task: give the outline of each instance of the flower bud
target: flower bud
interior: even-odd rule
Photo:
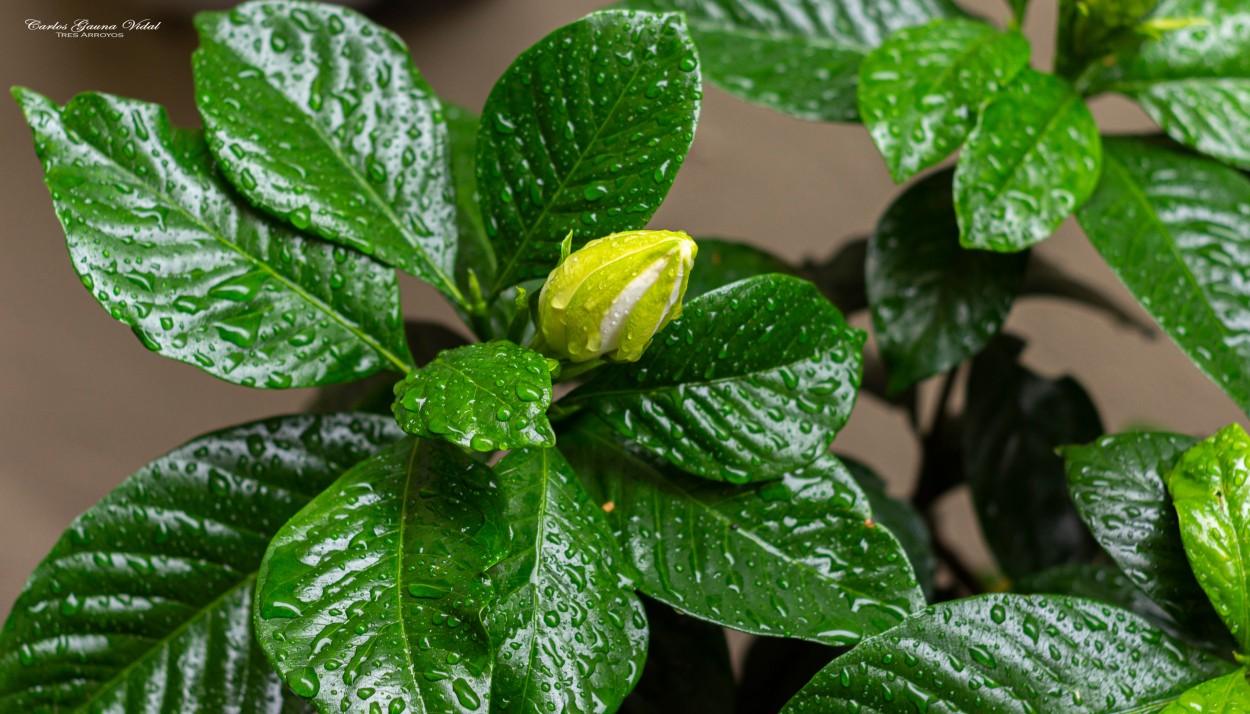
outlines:
[[[637,361],[656,333],[681,314],[682,302],[697,249],[696,243],[683,231],[632,231],[612,235],[592,241],[570,255],[552,271],[542,289],[539,299],[537,347],[550,355],[578,362],[604,357],[616,361]]]

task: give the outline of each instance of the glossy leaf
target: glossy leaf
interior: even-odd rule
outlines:
[[[1200,684],[1183,693],[1180,698],[1161,710],[1161,714],[1247,714],[1250,710],[1250,683],[1244,668]]]
[[[723,714],[734,711],[734,676],[725,633],[722,627],[686,615],[654,600],[644,599],[650,637],[645,665],[641,679],[619,710],[621,714]]]
[[[681,15],[616,11],[598,12],[555,31],[519,56],[498,81],[486,101],[478,139],[477,172],[487,230],[499,253],[500,269],[493,293],[525,279],[544,276],[559,262],[561,241],[572,231],[575,247],[612,233],[643,228],[664,198],[688,152],[699,113],[701,86],[697,56]]]
[[[1073,210],[1083,204],[1097,186],[1102,152],[1097,125],[1080,96],[1058,77],[1025,69],[983,109],[977,125],[959,159],[955,179],[955,204],[964,247],[1010,253],[1020,251],[1050,236]]]
[[[866,282],[876,338],[890,374],[889,389],[895,393],[924,379],[946,371],[979,352],[1001,329],[1020,289],[1029,256],[1025,253],[1007,255],[962,249],[951,194],[951,171],[934,174],[913,185],[886,210],[868,244]]]
[[[1233,424],[1185,451],[1164,478],[1177,513],[1181,540],[1197,581],[1236,640],[1242,653],[1250,652],[1250,543],[1246,538],[1250,524],[1250,437],[1239,424]]]
[[[943,160],[963,144],[976,122],[980,107],[1028,65],[1030,50],[1027,39],[1015,32],[1002,32],[989,24],[970,20],[948,20],[899,30],[865,58],[859,69],[858,109],[893,178],[898,184]]]
[[[1047,379],[1031,372],[1017,361],[1022,343],[1003,338],[974,360],[968,381],[962,440],[964,469],[984,535],[1002,570],[1015,578],[1066,562],[1082,562],[1090,559],[1099,552],[1067,494],[1062,460],[1054,452],[1059,446],[1090,441],[1104,432],[1096,409],[1085,390],[1073,378]]]
[[[476,174],[477,135],[479,127],[479,117],[472,112],[455,104],[444,103],[443,108],[446,117],[451,165],[451,176],[455,192],[458,245],[455,277],[466,295],[470,284],[468,275],[471,270],[482,289],[488,288],[494,279],[497,260],[482,217]]]
[[[1223,627],[1193,575],[1181,541],[1178,521],[1163,479],[1186,449],[1196,442],[1188,436],[1158,432],[1132,432],[1107,436],[1082,446],[1066,446],[1062,449],[1072,502],[1102,548],[1128,577],[1167,613],[1199,637],[1218,636]]]
[[[1250,338],[1250,288],[1239,278],[1250,269],[1250,224],[1246,221],[1250,200],[1250,179],[1225,166],[1130,139],[1107,141],[1105,166],[1098,190],[1078,215],[1082,227],[1107,263],[1159,325],[1206,375],[1244,409],[1250,409]]]
[[[202,436],[145,466],[76,520],[28,580],[0,635],[0,711],[183,712],[277,713],[293,711],[299,700],[285,692],[260,651],[251,626],[253,586],[269,538],[287,519],[351,465],[402,435],[387,416],[358,415],[284,416]]]
[[[395,274],[350,251],[309,240],[246,207],[216,175],[200,133],[174,128],[160,106],[99,94],[81,94],[62,108],[30,90],[13,91],[28,118],[76,273],[100,303],[116,319],[130,326],[148,348],[234,383],[269,388],[302,387],[356,380],[383,368],[406,368],[411,362],[403,336]]]
[[[545,414],[552,401],[551,375],[545,357],[506,340],[464,346],[443,352],[430,364],[408,375],[395,389],[394,413],[401,427],[409,433],[426,438],[442,439],[479,451],[509,450],[531,445],[549,446],[554,444],[554,434]]]
[[[934,591],[933,582],[938,566],[936,557],[932,549],[932,539],[925,518],[906,500],[892,498],[886,493],[886,482],[866,465],[846,457],[839,457],[867,499],[873,521],[891,532],[903,548],[928,600]]]
[[[1120,714],[1154,711],[1180,695],[1187,688],[1231,669],[1230,664],[1171,638],[1132,613],[1094,601],[1050,596],[988,595],[931,606],[889,632],[866,641],[822,670],[782,711],[786,714],[861,712],[941,711],[953,714],[1060,712],[1067,714]]]
[[[1241,0],[1161,0],[1143,22],[1149,24],[1181,26],[1160,31],[1158,39],[1142,42],[1119,54],[1098,87],[1132,96],[1173,139],[1209,155],[1244,168],[1250,168],[1250,33],[1246,32],[1250,9]]]
[[[593,502],[564,458],[555,449],[528,448],[510,453],[495,468],[508,502],[506,517],[512,533],[509,556],[488,573],[500,597],[488,606],[485,617],[495,656],[490,709],[539,713],[614,710],[636,684],[648,654],[647,620],[641,602],[621,577],[620,551],[599,503]]]
[[[698,296],[740,280],[770,273],[797,274],[798,270],[771,253],[751,245],[729,240],[713,238],[697,238],[698,256],[690,273],[684,300],[689,301]]]
[[[258,0],[225,12],[200,13],[195,20],[201,43],[193,58],[197,100],[214,156],[230,181],[253,203],[303,229],[361,251],[427,281],[458,303],[464,302],[453,280],[456,246],[456,227],[445,122],[438,99],[416,70],[400,38],[352,10],[325,4]]]
[[[698,297],[685,305],[683,316],[661,332],[639,361],[607,370],[563,401],[598,413],[624,435],[690,473],[712,479],[740,483],[775,479],[822,456],[849,416],[859,386],[863,332],[848,326],[840,313],[810,283],[788,276],[768,275],[741,281]]]
[[[1114,565],[1085,563],[1070,563],[1053,567],[1024,577],[1014,582],[1012,591],[1023,594],[1042,594],[1072,596],[1104,602],[1136,613],[1171,636],[1184,639],[1191,635],[1172,618],[1140,588]]]
[[[314,700],[321,711],[458,712],[474,710],[490,700],[492,649],[479,613],[493,595],[484,572],[507,556],[509,545],[505,498],[492,472],[449,444],[408,438],[351,469],[282,527],[271,543],[258,576],[255,627],[262,649],[281,677],[296,693]]]
[[[741,488],[688,476],[620,437],[593,416],[560,435],[560,447],[597,502],[603,503],[627,557],[639,572],[638,588],[645,594],[689,614],[744,632],[800,638],[842,646],[887,629],[924,601],[904,551],[892,534],[872,521],[867,501],[841,463],[831,455],[778,481]]]
[[[904,27],[922,25],[934,19],[961,16],[962,12],[949,0],[626,0],[627,6],[649,10],[685,11],[709,79],[726,91],[741,98],[803,119],[827,121],[856,121],[856,90],[859,66],[864,56],[892,33]]]

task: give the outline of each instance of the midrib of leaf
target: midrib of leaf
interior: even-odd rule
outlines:
[[[541,566],[540,560],[546,529],[546,518],[549,505],[549,452],[544,448],[541,452],[541,474],[542,500],[536,524],[536,535],[534,541],[535,562],[529,581],[533,594],[532,598],[531,621],[533,625],[530,638],[530,649],[524,681],[519,700],[524,703],[532,681],[532,674],[538,649],[537,644],[539,624],[544,621],[539,617],[539,585]]]
[[[413,684],[412,690],[421,706],[414,710],[422,712],[428,711],[420,688],[417,684],[418,676],[414,659],[405,616],[405,604],[403,600],[404,582],[403,556],[405,549],[405,531],[408,519],[408,507],[416,458],[422,442],[414,438],[411,442],[411,450],[405,467],[404,482],[400,506],[400,516],[396,531],[397,535],[396,542],[400,550],[395,557],[396,569],[396,617],[403,644],[403,659],[408,668],[410,680]]]
[[[317,122],[310,118],[305,123],[355,182],[362,188],[365,195],[385,216],[420,258],[423,266],[432,272],[436,279],[435,287],[445,290],[450,297],[462,306],[466,304],[464,297],[454,283],[441,268],[434,263],[421,245],[419,238],[407,228],[392,207],[383,200],[369,183],[338,149],[324,132]],[[291,115],[307,117],[301,108],[291,99],[270,83],[268,73],[261,71],[262,84],[291,109]],[[235,59],[238,65],[245,67],[253,67],[245,59],[229,47],[206,37],[203,41],[220,49]],[[406,371],[412,370],[410,365]]]
[[[492,294],[497,295],[507,286],[518,260],[533,239],[535,231],[547,217],[553,206],[564,191],[587,156],[591,154],[607,126],[611,124],[629,89],[637,79],[645,63],[639,62],[628,80],[588,143],[585,150],[579,153],[573,165],[557,185],[551,199],[544,201],[544,205],[538,216],[526,229],[518,246],[500,273],[492,290]],[[518,209],[516,215],[521,216]]]
[[[87,699],[73,710],[73,714],[89,714],[88,706],[95,703],[99,696],[112,692],[114,686],[125,681],[130,673],[139,666],[149,661],[159,650],[171,646],[176,639],[193,625],[201,621],[216,611],[219,605],[241,589],[255,582],[258,570],[252,570],[234,585],[224,591],[217,597],[197,610],[193,616],[186,619],[177,627],[161,638],[154,641],[152,645],[111,678],[101,683],[99,687],[92,692]]]
[[[326,314],[364,342],[405,373],[415,368],[376,341],[352,320],[333,309],[325,302],[305,291],[303,287],[283,275],[267,263],[249,253],[189,211],[164,192],[151,184],[117,161],[113,157],[66,126],[62,114],[62,123],[66,131],[76,136],[100,155],[107,160],[107,164],[150,192],[205,233],[255,266],[260,268],[293,293]],[[56,167],[47,173],[48,180],[60,173],[73,175],[90,167]],[[246,209],[236,209],[239,219],[249,221],[254,219],[246,214]]]

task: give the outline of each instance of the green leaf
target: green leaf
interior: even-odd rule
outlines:
[[[931,175],[911,187],[886,210],[869,242],[866,269],[867,290],[877,341],[890,373],[889,389],[896,393],[917,382],[950,369],[979,352],[1000,331],[1018,293],[1028,261],[1028,253],[1002,254],[962,249],[959,242],[959,231],[951,200],[952,172],[945,171]]]
[[[723,714],[734,711],[734,679],[729,650],[723,628],[681,613],[670,607],[649,599],[643,599],[650,635],[646,663],[639,682],[619,710],[620,714]]]
[[[1157,4],[1160,0],[1059,0],[1055,68],[1056,74],[1067,79],[1080,78],[1084,80],[1096,75],[1114,58],[1108,56],[1119,50],[1130,50],[1145,40],[1145,34],[1139,32],[1138,21]],[[1090,93],[1088,83],[1084,93]]]
[[[1161,714],[1244,714],[1250,711],[1250,683],[1247,679],[1247,670],[1241,669],[1195,686],[1182,694],[1180,698],[1161,710]]]
[[[1157,40],[1142,42],[1120,53],[1098,87],[1122,93],[1132,97],[1173,139],[1209,155],[1244,168],[1250,168],[1250,33],[1246,33],[1250,10],[1242,0],[1162,0],[1145,20],[1146,24],[1178,24],[1189,25],[1163,31]]]
[[[800,638],[842,646],[887,629],[923,604],[923,596],[903,550],[891,533],[872,522],[867,501],[845,468],[831,455],[776,482],[737,487],[688,476],[623,439],[593,416],[560,435],[560,447],[599,504],[603,503],[628,558],[639,571],[637,586],[645,594],[689,614],[744,632]]]
[[[489,572],[500,598],[489,604],[485,616],[495,658],[491,689],[491,709],[540,713],[554,712],[614,710],[636,684],[647,656],[647,621],[641,602],[621,576],[621,554],[600,506],[593,502],[565,459],[556,450],[530,447],[507,455],[495,468],[508,502],[506,516],[512,532],[509,556]]]
[[[519,56],[496,83],[485,104],[478,140],[477,172],[487,230],[499,252],[500,268],[493,293],[524,279],[546,276],[559,260],[561,241],[572,231],[575,246],[612,233],[643,228],[665,197],[691,145],[700,108],[701,84],[696,53],[681,15],[603,10],[557,30]]]
[[[456,246],[456,228],[445,121],[438,99],[416,70],[400,38],[354,11],[324,4],[258,0],[225,12],[200,13],[195,21],[201,44],[193,56],[197,100],[213,153],[226,176],[251,202],[305,230],[363,252],[425,280],[459,304],[465,303],[453,280]]]
[[[403,336],[397,284],[394,273],[355,253],[307,239],[247,207],[218,177],[200,133],[174,128],[160,106],[99,94],[80,95],[61,108],[34,92],[18,88],[13,91],[29,122],[75,269],[83,283],[114,318],[130,326],[145,345],[160,354],[196,366],[221,379],[248,386],[278,388],[312,386],[356,380],[384,368],[407,370],[411,362]]]
[[[1183,546],[1197,580],[1239,646],[1241,653],[1250,653],[1250,544],[1245,534],[1250,533],[1250,437],[1239,424],[1232,424],[1184,452],[1174,467],[1164,478],[1176,509]]]
[[[1028,65],[1030,50],[1028,41],[1016,32],[1002,32],[987,23],[968,20],[948,20],[899,30],[865,58],[859,69],[858,108],[863,120],[897,184],[942,161],[963,144],[976,122],[980,107]]]
[[[346,415],[278,417],[200,437],[143,467],[75,521],[28,580],[0,635],[0,712],[234,712],[280,714],[299,701],[283,690],[260,651],[251,626],[253,584],[269,539],[283,522],[351,465],[402,435],[386,416]]]
[[[847,315],[869,307],[866,289],[867,238],[856,238],[845,243],[828,258],[822,261],[809,261],[803,266],[806,273],[823,294],[842,312]]]
[[[824,121],[857,121],[856,90],[860,61],[894,31],[945,17],[958,17],[964,14],[949,0],[626,0],[626,6],[647,10],[685,11],[709,79],[730,94],[799,118]]]
[[[1155,711],[1189,687],[1232,669],[1230,664],[1171,638],[1132,613],[1100,603],[1072,598],[1000,594],[942,603],[914,615],[890,632],[866,641],[822,670],[783,710],[784,714],[923,711],[936,709],[953,714],[1060,712],[1067,714],[1125,714]]]
[[[505,340],[469,345],[443,352],[427,366],[410,374],[395,389],[394,413],[401,427],[409,433],[426,438],[442,439],[479,451],[509,450],[531,445],[552,446],[556,439],[545,414],[552,401],[551,375],[545,358],[538,353]]]
[[[322,712],[339,711],[341,705],[355,712],[450,712],[476,709],[490,700],[493,653],[480,613],[493,594],[485,572],[509,554],[509,535],[505,498],[493,473],[450,444],[408,438],[350,470],[279,529],[266,554],[258,577],[255,627],[262,649],[283,680],[297,693],[313,699]]]
[[[451,165],[451,175],[455,192],[458,245],[455,276],[463,292],[468,292],[469,283],[468,273],[472,271],[483,290],[492,284],[497,267],[497,258],[487,233],[482,215],[476,176],[477,135],[479,128],[479,119],[476,114],[455,104],[445,103],[443,109],[446,117]]]
[[[1250,204],[1250,180],[1231,168],[1131,139],[1108,140],[1103,176],[1096,193],[1077,216],[1095,248],[1143,307],[1201,370],[1245,410],[1250,410],[1250,338],[1250,289],[1238,277],[1250,270],[1250,230],[1245,207]]]
[[[1012,577],[1020,577],[1060,563],[1087,561],[1099,551],[1067,494],[1062,461],[1054,450],[1061,445],[1088,442],[1104,432],[1096,409],[1085,390],[1073,378],[1048,379],[1035,374],[1017,361],[1023,343],[1004,337],[974,360],[968,381],[962,440],[964,468],[983,533],[1002,570]]]
[[[1187,632],[1140,588],[1115,565],[1082,563],[1070,563],[1056,566],[1024,577],[1013,583],[1012,591],[1023,594],[1048,594],[1080,597],[1104,602],[1136,613],[1171,636],[1186,640]]]
[[[562,402],[599,413],[621,433],[684,470],[706,478],[739,483],[775,479],[822,456],[848,418],[859,387],[863,333],[847,325],[843,316],[809,283],[789,276],[769,275],[744,280],[700,296],[685,305],[682,317],[663,330],[638,362],[605,370]]]
[[[797,274],[798,270],[767,251],[747,244],[729,240],[713,238],[697,238],[698,256],[690,273],[684,300],[688,302],[698,296],[740,280],[770,273]]]
[[[1162,478],[1195,440],[1187,436],[1157,432],[1132,432],[1107,436],[1082,446],[1066,446],[1062,450],[1072,501],[1099,544],[1130,580],[1152,598],[1169,615],[1199,637],[1218,637],[1223,627],[1193,575],[1180,538],[1179,523]]]
[[[955,179],[955,202],[963,247],[1015,253],[1047,238],[1071,212],[1086,201],[1097,185],[1102,153],[1098,128],[1090,111],[1069,85],[1054,76],[1025,69],[982,110],[981,117],[959,158]]]
[[[867,498],[873,521],[891,532],[905,551],[928,600],[934,591],[933,582],[938,565],[932,546],[931,534],[923,516],[906,500],[892,498],[887,494],[885,481],[866,465],[845,456],[839,456],[841,460]]]

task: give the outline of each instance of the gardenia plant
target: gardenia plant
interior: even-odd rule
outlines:
[[[1250,10],[1235,0],[1061,1],[1056,75],[1028,68],[1030,47],[1017,30],[1027,2],[1014,0],[1006,31],[968,16],[948,0],[632,0],[558,29],[517,58],[495,85],[480,116],[438,99],[394,35],[351,10],[297,0],[262,0],[198,17],[194,75],[204,131],[176,128],[158,105],[90,92],[61,105],[26,88],[13,91],[29,122],[75,270],[94,297],[150,349],[235,384],[264,388],[322,387],[311,411],[205,434],[148,464],[74,522],[27,583],[0,635],[0,712],[749,712],[1238,712],[1250,709],[1250,437],[1236,424],[1205,440],[1151,431],[1106,436],[1093,403],[1075,380],[1043,378],[1020,363],[1021,341],[999,333],[1017,296],[1055,296],[1135,319],[1027,252],[1075,211],[1091,240],[1165,332],[1243,408],[1250,408],[1250,178]],[[823,261],[795,267],[748,245],[647,228],[694,140],[703,75],[736,95],[809,120],[862,121],[899,182],[931,170],[962,146],[956,168],[926,172],[888,208],[873,235]],[[924,448],[920,480],[909,502],[893,500],[868,466],[829,453],[861,390],[904,412]],[[965,483],[1005,579],[994,594],[932,527],[934,503]],[[1106,90],[1135,97],[1171,137],[1102,137],[1084,100]],[[401,317],[396,268],[430,283],[453,305],[476,339]],[[760,636],[734,681],[723,627]],[[919,413],[916,384],[943,374],[932,417]],[[844,315],[869,309],[880,358]],[[969,362],[962,410],[948,403],[964,362]]]

